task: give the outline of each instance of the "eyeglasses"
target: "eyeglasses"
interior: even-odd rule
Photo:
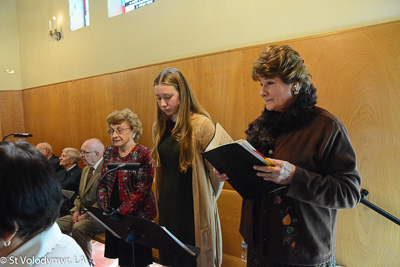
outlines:
[[[112,134],[117,133],[117,135],[121,135],[122,134],[126,131],[130,129],[128,128],[118,128],[115,130],[111,128],[106,132],[110,135],[114,135]]]
[[[80,151],[80,154],[85,156],[87,154],[92,153],[97,151]]]

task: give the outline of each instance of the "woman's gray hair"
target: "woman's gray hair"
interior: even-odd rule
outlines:
[[[106,119],[108,129],[111,124],[115,125],[123,123],[125,120],[129,125],[131,130],[132,130],[136,133],[134,137],[134,141],[137,142],[143,131],[142,124],[138,117],[138,115],[130,110],[130,109],[126,108],[126,109],[119,111],[120,110],[115,110],[110,114],[108,115]]]
[[[68,156],[74,160],[74,163],[78,163],[81,158],[80,153],[77,149],[68,147],[69,148],[65,148],[61,151],[64,153],[65,152]]]

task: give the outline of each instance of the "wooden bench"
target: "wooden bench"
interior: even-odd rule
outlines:
[[[223,256],[222,267],[245,267],[247,264],[241,261],[241,242],[242,238],[239,232],[242,199],[240,195],[235,191],[230,189],[223,189],[217,201],[219,215],[220,219],[222,235],[223,249]],[[224,188],[230,188],[225,186]]]
[[[94,236],[92,239],[98,242],[105,244],[105,232],[101,233],[100,233]]]

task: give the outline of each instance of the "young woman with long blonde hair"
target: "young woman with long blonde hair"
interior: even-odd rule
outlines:
[[[161,264],[171,266],[200,266],[209,267],[221,265],[222,257],[222,242],[220,224],[216,202],[223,185],[214,175],[212,166],[204,160],[201,154],[214,135],[215,127],[209,115],[201,106],[196,99],[186,79],[180,71],[174,68],[167,68],[158,75],[154,82],[154,90],[158,105],[156,121],[153,126],[153,137],[154,141],[152,155],[156,168],[155,183],[159,214],[159,224],[164,226],[181,241],[186,244],[198,247],[202,250],[196,260],[186,261],[182,258],[159,251]]]

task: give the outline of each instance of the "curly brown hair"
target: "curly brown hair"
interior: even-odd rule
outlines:
[[[254,81],[258,81],[261,77],[268,78],[278,77],[287,84],[298,81],[299,83],[300,92],[309,90],[311,83],[311,75],[308,69],[304,64],[304,62],[299,53],[287,45],[271,45],[264,48],[254,63],[251,72],[252,77]]]

